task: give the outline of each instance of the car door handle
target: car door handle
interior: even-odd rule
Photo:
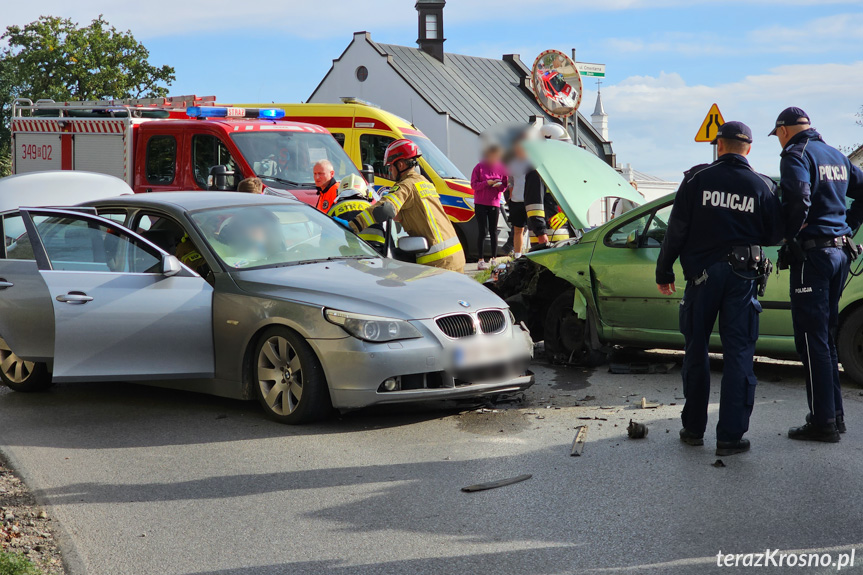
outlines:
[[[11,287],[13,287],[13,283],[8,281],[4,278],[0,278],[0,290],[5,289]]]
[[[84,304],[93,300],[93,297],[89,296],[82,292],[70,292],[64,295],[60,295],[56,297],[56,301],[72,304]]]

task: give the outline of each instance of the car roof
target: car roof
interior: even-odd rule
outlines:
[[[185,211],[236,206],[241,205],[270,205],[274,204],[305,205],[301,202],[295,200],[272,195],[222,191],[179,191],[177,192],[159,192],[139,194],[87,202],[87,204],[109,204],[114,206],[156,207],[169,205]]]
[[[21,207],[67,206],[122,195],[132,195],[132,190],[124,181],[116,177],[104,174],[81,171],[54,170],[26,173],[0,178],[0,213],[16,210]]]

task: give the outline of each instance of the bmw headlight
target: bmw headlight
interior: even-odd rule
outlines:
[[[408,322],[404,320],[346,312],[329,309],[325,309],[324,313],[327,320],[332,323],[341,327],[351,335],[356,338],[371,342],[386,342],[398,340],[418,338],[423,336]]]

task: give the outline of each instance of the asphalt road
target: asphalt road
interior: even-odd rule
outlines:
[[[677,438],[681,397],[678,367],[663,375],[613,375],[603,368],[593,371],[536,364],[537,383],[524,402],[481,411],[445,404],[360,411],[313,426],[289,427],[267,421],[255,404],[128,384],[69,384],[35,396],[0,390],[0,445],[62,529],[61,545],[73,574],[398,574],[729,573],[737,570],[717,567],[717,553],[749,553],[772,549],[834,553],[856,549],[856,567],[842,573],[863,573],[863,392],[854,385],[845,386],[848,432],[836,446],[793,442],[784,437],[788,426],[803,422],[805,395],[798,365],[760,364],[757,372],[761,380],[750,433],[752,452],[724,458],[725,468],[714,467],[713,435],[717,405],[713,403],[706,447],[684,447]],[[529,481],[481,493],[461,493],[462,486],[530,473]],[[582,457],[569,457],[575,425],[590,425]],[[649,425],[648,438],[628,440],[625,429],[630,419]],[[835,573],[830,569],[770,568],[775,573]],[[640,409],[641,398],[664,404],[656,409]],[[675,361],[678,356],[651,354],[651,361]]]

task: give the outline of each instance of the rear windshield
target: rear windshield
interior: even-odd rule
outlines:
[[[339,144],[330,134],[286,131],[255,131],[230,135],[257,177],[267,180],[266,184],[277,188],[296,187],[314,187],[313,172],[314,164],[321,160],[328,160],[332,163],[335,173],[337,181],[350,174],[359,174],[357,169]]]

